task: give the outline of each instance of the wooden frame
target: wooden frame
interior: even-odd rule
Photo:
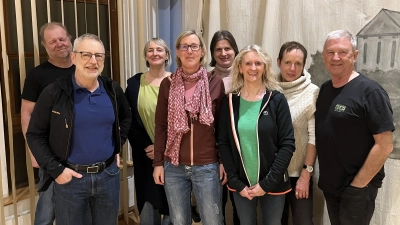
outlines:
[[[95,0],[76,0],[77,3],[86,3],[84,2],[91,4],[95,4],[98,2]],[[109,5],[108,4],[108,0],[98,0],[99,4]],[[74,2],[74,0],[65,0],[63,1],[70,2]],[[58,1],[62,1],[60,0],[55,0]]]

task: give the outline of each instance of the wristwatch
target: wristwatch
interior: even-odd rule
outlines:
[[[303,167],[307,172],[312,173],[314,169],[313,166],[305,165],[304,163]]]

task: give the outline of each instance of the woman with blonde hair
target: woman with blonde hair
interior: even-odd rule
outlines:
[[[155,119],[155,133],[154,158],[153,162],[154,170],[153,176],[156,184],[164,185],[169,206],[171,220],[174,225],[191,225],[191,214],[190,195],[192,187],[198,204],[203,225],[222,225],[221,196],[220,166],[223,173],[223,167],[219,162],[219,157],[217,151],[215,126],[218,122],[220,109],[225,89],[221,78],[207,72],[204,66],[206,59],[206,47],[201,36],[194,31],[188,30],[181,33],[176,42],[177,61],[178,69],[167,79],[161,82]]]
[[[238,214],[241,224],[257,224],[257,205],[260,201],[263,225],[276,225],[280,223],[285,200],[285,193],[290,192],[290,184],[287,169],[295,149],[293,129],[289,107],[284,96],[278,90],[277,81],[271,66],[271,59],[258,45],[250,45],[241,50],[234,61],[232,73],[232,91],[224,100],[221,111],[218,144],[222,159],[228,178],[228,187],[235,191],[234,196]]]

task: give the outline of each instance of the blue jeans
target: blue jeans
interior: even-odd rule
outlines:
[[[292,190],[286,194],[285,205],[281,221],[283,225],[289,225],[289,206],[292,212],[292,219],[293,225],[313,225],[312,216],[313,218],[313,186],[312,177],[310,178],[309,187],[309,197],[306,199],[297,199],[295,195],[296,187],[299,177],[290,177],[290,181]]]
[[[86,225],[86,218],[88,205],[90,206],[93,225],[116,225],[119,206],[119,197],[120,185],[119,170],[115,161],[102,172],[94,173],[78,172],[84,176],[81,178],[75,178],[74,176],[70,182],[61,185],[54,182],[54,197],[56,220],[57,225]]]
[[[324,196],[326,201],[329,218],[332,225],[369,225],[374,212],[375,206],[375,200],[378,192],[378,188],[370,184],[364,188],[358,188],[350,186],[346,187],[342,193],[332,194],[324,192]]]
[[[203,225],[223,225],[222,204],[222,186],[219,177],[219,163],[204,165],[187,166],[183,165],[174,166],[169,162],[164,162],[164,168],[165,184],[164,184],[169,207],[170,216],[173,224],[176,225],[191,225],[191,204],[190,197],[192,186],[196,198],[202,222]]]
[[[140,215],[140,225],[172,225],[171,221],[170,223],[170,218],[168,215],[164,215],[162,222],[161,221],[161,214],[160,214],[158,209],[154,209],[152,204],[149,202],[145,202],[141,212]]]
[[[254,197],[251,201],[241,196],[237,191],[233,193],[237,211],[240,220],[240,224],[249,225],[257,225],[257,207],[258,199],[260,202],[262,218],[262,225],[281,225],[281,218],[284,206],[285,199],[285,195],[270,195],[266,194],[260,197]]]
[[[52,225],[54,221],[55,217],[54,205],[52,200],[54,191],[54,183],[55,182],[51,183],[47,190],[43,192],[39,192],[39,197],[36,208],[35,216],[34,225]],[[40,180],[38,186],[39,190],[43,183],[43,169],[39,168],[39,176]]]

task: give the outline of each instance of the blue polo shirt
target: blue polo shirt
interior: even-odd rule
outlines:
[[[87,165],[107,160],[112,156],[114,149],[113,126],[115,120],[115,116],[111,100],[107,93],[101,80],[98,78],[99,86],[95,91],[91,92],[88,90],[77,85],[74,74],[72,77],[74,106],[74,114],[72,130],[72,135],[70,145],[70,150],[68,158],[68,163]]]

